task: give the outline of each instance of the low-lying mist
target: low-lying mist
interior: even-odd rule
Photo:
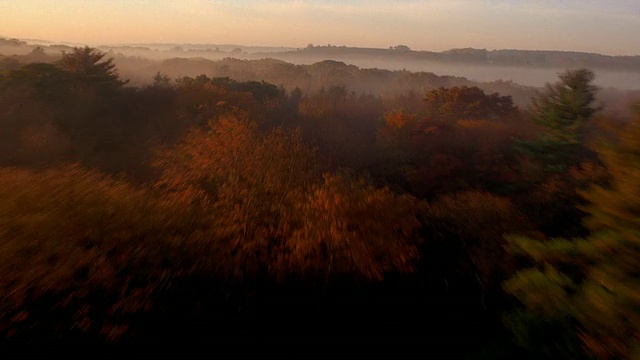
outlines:
[[[141,83],[149,79],[150,69],[158,66],[152,63],[174,59],[189,59],[193,62],[183,66],[182,73],[172,74],[176,76],[190,76],[201,70],[203,62],[229,59],[250,60],[275,59],[298,65],[310,65],[327,60],[339,61],[365,69],[401,70],[432,73],[439,76],[461,77],[477,82],[507,81],[526,86],[541,87],[557,79],[558,74],[572,68],[591,68],[597,75],[594,84],[602,88],[616,88],[622,90],[640,90],[640,56],[609,56],[587,53],[505,50],[457,49],[439,53],[424,51],[417,51],[401,46],[384,49],[355,48],[331,46],[309,46],[303,49],[285,47],[247,46],[228,44],[219,45],[209,44],[200,45],[180,44],[138,44],[134,45],[102,46],[96,47],[115,59],[122,73],[131,77],[132,82]],[[0,39],[0,54],[7,56],[31,56],[38,51],[53,57],[72,51],[71,46],[48,43],[40,44],[12,39]]]
[[[415,72],[430,72],[440,76],[450,76],[463,77],[473,81],[488,82],[503,80],[527,86],[540,87],[557,79],[558,74],[567,70],[566,68],[554,67],[483,65],[463,63],[452,63],[423,60],[395,60],[391,59],[344,56],[334,56],[327,58],[312,56],[282,56],[283,60],[298,64],[310,65],[323,60],[333,60],[355,65],[361,68],[374,68],[392,70],[405,70]],[[640,90],[640,72],[622,71],[615,71],[598,69],[596,79],[594,83],[598,86],[606,88],[611,87],[626,90]],[[273,58],[279,58],[276,53]]]

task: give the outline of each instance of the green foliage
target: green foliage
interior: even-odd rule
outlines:
[[[586,69],[571,70],[559,75],[560,80],[554,84],[547,84],[546,91],[533,100],[533,120],[544,128],[544,133],[538,140],[529,142],[525,141],[519,141],[517,149],[522,153],[544,163],[544,170],[553,173],[563,172],[570,167],[579,163],[584,153],[585,147],[584,138],[588,123],[599,109],[593,105],[597,88],[591,84],[594,78],[594,73]]]
[[[86,82],[105,89],[117,88],[127,83],[127,81],[122,81],[119,77],[112,59],[104,59],[105,54],[89,47],[82,48],[74,48],[72,52],[63,54],[62,59],[58,61],[56,65],[62,69],[74,75],[78,81]]]
[[[16,87],[33,88],[49,92],[40,95],[52,95],[53,91],[55,87],[64,88],[69,85],[70,79],[69,74],[62,69],[52,64],[42,63],[33,63],[24,65],[19,68],[7,72],[0,77],[0,91],[7,91]]]
[[[559,359],[585,360],[594,358],[583,351],[581,341],[575,332],[575,323],[570,319],[565,317],[547,318],[542,317],[537,314],[523,310],[516,310],[504,317],[503,321],[513,332],[516,346],[521,346],[521,352],[513,351],[517,354],[522,354],[517,358],[533,359],[546,359],[550,360]]]
[[[166,88],[171,86],[172,79],[165,74],[158,72],[153,78],[153,86],[156,87]]]
[[[611,175],[611,182],[607,187],[595,185],[583,194],[590,204],[584,208],[590,214],[585,223],[592,232],[586,240],[572,241],[557,239],[542,243],[517,236],[511,240],[518,252],[527,255],[546,270],[530,269],[521,271],[505,284],[505,290],[514,295],[523,303],[529,313],[571,319],[577,324],[573,332],[582,340],[583,346],[592,354],[601,359],[629,358],[633,348],[638,346],[640,339],[640,282],[638,278],[640,250],[640,113],[619,135],[619,141],[616,146],[603,149],[601,155]],[[561,268],[565,275],[555,270]]]
[[[61,108],[68,98],[67,90],[72,82],[70,75],[52,64],[34,63],[7,72],[0,76],[0,164],[21,165],[42,165],[43,163],[54,164],[67,154],[69,144],[64,136],[57,127],[54,119],[61,112]]]
[[[166,133],[171,132],[181,135],[175,120],[170,124],[160,122],[171,115],[171,88],[134,89],[123,87],[110,60],[103,61],[103,54],[89,48],[83,48],[66,55],[56,64],[40,63],[28,64],[0,75],[0,165],[35,167],[55,166],[68,162],[75,162],[110,173],[124,172],[141,178],[147,172],[143,164],[150,156],[151,148],[167,138]]]
[[[567,311],[570,290],[575,286],[569,278],[559,272],[551,266],[547,266],[542,270],[533,268],[520,271],[511,279],[504,284],[505,290],[518,298],[526,307],[527,311],[543,318],[550,319],[559,317]]]
[[[640,265],[640,109],[638,109],[634,120],[619,133],[619,142],[613,147],[601,149],[603,159],[611,175],[610,186],[596,186],[584,194],[590,204],[585,210],[591,215],[586,219],[586,224],[593,233],[590,239],[594,250],[597,262],[589,271],[587,280],[583,286],[584,295],[577,305],[576,316],[585,327],[584,340],[590,348],[600,356],[628,356],[631,347],[640,345],[640,283],[638,270]]]

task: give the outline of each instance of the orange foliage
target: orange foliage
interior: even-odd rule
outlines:
[[[324,175],[324,183],[314,186],[306,201],[297,204],[298,212],[301,216],[302,226],[294,231],[286,246],[290,251],[291,266],[295,269],[300,269],[326,277],[332,274],[358,274],[366,278],[382,280],[386,272],[395,271],[410,272],[414,270],[413,262],[419,256],[417,247],[419,243],[417,233],[420,226],[417,216],[419,210],[417,199],[407,195],[397,195],[387,189],[377,189],[367,185],[363,182],[336,175]]]
[[[367,186],[360,182],[329,174],[322,180],[316,170],[312,152],[302,144],[299,134],[276,130],[266,134],[261,133],[249,122],[233,118],[226,118],[211,124],[208,131],[194,130],[181,145],[163,155],[156,164],[164,171],[155,187],[163,192],[168,200],[197,207],[206,215],[201,236],[191,239],[207,253],[212,266],[228,276],[238,278],[245,276],[268,276],[283,279],[290,275],[326,278],[333,275],[351,274],[380,280],[384,272],[394,270],[411,271],[410,262],[417,257],[417,251],[413,243],[418,225],[415,199]]]
[[[476,118],[495,120],[501,121],[513,119],[517,114],[517,109],[513,104],[511,96],[501,96],[497,93],[486,95],[484,91],[477,87],[471,87],[463,86],[461,87],[443,88],[435,89],[428,92],[425,98],[427,115],[436,119],[448,122],[454,122],[461,119]]]
[[[383,153],[393,156],[392,160],[396,165],[395,173],[402,173],[412,193],[422,197],[432,197],[439,193],[470,189],[484,189],[492,191],[509,191],[517,180],[517,161],[513,148],[513,138],[519,136],[526,128],[525,124],[515,120],[507,122],[481,118],[464,118],[453,121],[446,121],[435,118],[426,118],[418,119],[418,114],[409,114],[392,112],[387,114],[386,122],[378,128],[378,143]],[[413,120],[410,126],[401,122],[408,118]],[[401,128],[396,124],[403,124]],[[512,108],[509,113],[516,110]]]
[[[268,199],[252,199],[251,196],[268,196],[270,200],[279,199],[286,195],[289,189],[295,189],[308,183],[314,167],[312,152],[303,145],[299,133],[287,133],[282,130],[276,130],[269,134],[263,135],[258,132],[256,124],[233,117],[225,117],[216,122],[211,122],[207,130],[195,129],[190,132],[182,143],[172,150],[165,152],[155,163],[163,172],[156,184],[157,188],[163,189],[177,198],[192,200],[201,203],[211,203],[225,201],[238,201],[247,202]]]
[[[384,115],[386,124],[390,127],[399,129],[403,128],[409,124],[414,124],[417,118],[416,114],[407,113],[401,110],[396,112],[390,112]]]
[[[63,331],[74,330],[96,334],[103,332],[114,340],[125,332],[127,317],[148,312],[152,303],[152,296],[173,276],[179,275],[179,266],[167,267],[176,263],[180,253],[176,246],[181,241],[173,236],[178,228],[187,229],[191,228],[178,223],[184,219],[177,216],[179,209],[160,205],[149,192],[136,189],[127,184],[75,166],[39,172],[10,168],[0,169],[0,292],[2,299],[0,306],[0,334],[6,336],[41,330],[48,331],[53,327]]]

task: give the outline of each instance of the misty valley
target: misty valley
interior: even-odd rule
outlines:
[[[94,47],[40,43],[0,38],[0,342],[5,350],[89,347],[99,353],[134,348],[153,352],[206,350],[209,354],[304,347],[301,357],[342,355],[345,347],[359,356],[389,351],[389,359],[408,356],[475,359],[631,359],[640,356],[640,58],[565,52],[460,49],[443,52],[414,51],[403,45],[382,49],[313,46],[293,48],[150,44]]]

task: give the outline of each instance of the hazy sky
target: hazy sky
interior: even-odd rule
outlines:
[[[503,48],[589,51],[615,55],[640,55],[640,0],[344,0],[241,0],[0,0],[0,36],[74,42],[92,45],[143,42],[265,45],[303,47],[310,43],[370,47],[386,47],[403,44],[417,50],[442,50],[465,47],[494,49]]]

